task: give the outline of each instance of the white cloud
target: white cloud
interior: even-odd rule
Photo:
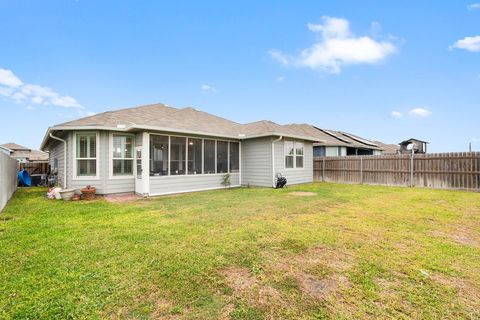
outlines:
[[[396,48],[391,42],[383,41],[377,41],[367,36],[356,37],[350,30],[349,21],[345,19],[332,17],[322,17],[323,24],[308,24],[308,29],[313,32],[320,34],[320,39],[310,47],[301,51],[299,55],[295,57],[286,55],[277,50],[270,50],[269,53],[272,58],[284,65],[291,65],[299,67],[308,67],[312,69],[318,69],[333,73],[340,73],[343,66],[355,64],[376,64],[395,52]],[[374,22],[374,26],[378,31],[379,24]]]
[[[467,9],[470,11],[480,9],[480,3],[473,3],[469,5],[468,4]]]
[[[392,117],[397,118],[401,118],[403,117],[403,113],[402,113],[398,111],[392,111],[391,114]]]
[[[279,76],[274,79],[278,82],[283,82],[285,79],[285,77],[283,76]]]
[[[420,108],[414,108],[409,111],[408,110],[408,114],[411,116],[418,117],[427,117],[431,115],[433,113],[427,109],[419,107]]]
[[[10,70],[0,68],[0,95],[4,96],[13,100],[17,103],[29,103],[41,105],[51,105],[68,108],[75,108],[81,110],[85,109],[77,100],[69,96],[63,96],[50,88],[38,85],[25,83],[22,81]],[[85,114],[82,110],[81,115]]]
[[[26,107],[27,110],[32,111],[36,110],[33,106],[29,105]]]
[[[480,52],[480,34],[479,36],[467,37],[464,38],[457,41],[452,45],[448,48],[452,49],[457,48],[462,49],[473,52]]]
[[[15,88],[21,86],[23,83],[19,78],[15,76],[15,75],[11,70],[3,69],[0,68],[0,85],[5,85],[3,86]]]
[[[201,90],[205,92],[210,92],[215,93],[217,92],[216,88],[213,87],[213,86],[205,84],[204,84],[201,86]]]

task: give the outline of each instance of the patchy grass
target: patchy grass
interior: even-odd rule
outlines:
[[[248,188],[215,191],[156,198],[122,203],[110,203],[102,199],[91,202],[50,201],[44,198],[45,189],[20,189],[0,216],[0,319],[89,319],[93,318],[178,319],[411,319],[480,319],[480,194],[463,192],[316,183],[282,190]]]

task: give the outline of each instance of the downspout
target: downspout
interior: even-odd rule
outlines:
[[[272,141],[272,187],[275,187],[275,152],[274,147],[275,143],[281,141],[283,138],[283,136],[279,136],[279,138],[275,140]]]
[[[63,180],[64,189],[68,188],[67,187],[67,144],[66,140],[60,138],[55,136],[51,133],[49,133],[49,136],[53,139],[63,142],[64,146],[64,169],[64,182]]]

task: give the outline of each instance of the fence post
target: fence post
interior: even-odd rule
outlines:
[[[413,187],[414,187],[414,156],[414,149],[412,148],[411,158],[410,173],[410,186]]]
[[[363,157],[360,157],[360,184],[363,184]]]
[[[322,182],[325,182],[325,157],[323,157],[322,160]]]

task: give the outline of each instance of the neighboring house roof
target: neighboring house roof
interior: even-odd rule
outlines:
[[[315,146],[343,146],[348,147],[370,149],[379,150],[383,150],[381,146],[371,141],[353,134],[348,133],[339,131],[324,129],[313,126],[309,124],[290,124],[289,127],[294,129],[303,131],[304,133],[316,137],[320,142],[314,143]]]
[[[383,154],[395,154],[399,153],[400,147],[399,149],[399,145],[393,144],[386,144],[379,141],[373,141],[377,144],[383,149]]]
[[[405,140],[399,143],[399,145],[405,144],[406,145],[407,145],[413,142],[417,142],[429,144],[429,142],[414,138],[409,138],[411,139]]]
[[[7,148],[13,151],[28,151],[32,150],[28,148],[17,144],[15,143],[9,142],[11,143],[6,143],[1,145],[1,147]]]
[[[240,139],[245,139],[264,136],[279,135],[311,141],[317,141],[317,138],[309,135],[304,135],[283,125],[279,125],[269,121],[261,121],[248,124],[242,124],[219,117],[190,107],[179,109],[167,106],[163,104],[152,104],[149,105],[106,112],[56,125],[50,128],[47,132],[41,147],[43,150],[49,138],[49,134],[53,131],[66,130],[86,130],[90,129],[101,130],[133,131],[150,130],[174,132]]]
[[[45,152],[38,150],[33,150],[15,143],[8,143],[0,145],[3,149],[7,149],[10,150],[10,156],[14,158],[24,158],[30,161],[48,161],[49,157],[49,154]]]

